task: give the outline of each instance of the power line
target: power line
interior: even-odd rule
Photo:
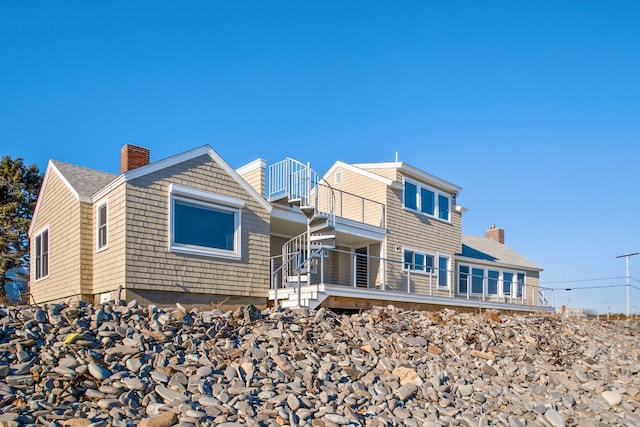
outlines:
[[[541,282],[540,284],[542,285],[562,283],[587,282],[590,281],[613,280],[611,279],[623,279],[627,276],[617,276],[613,277],[600,278],[590,279],[568,280],[561,281],[545,282]]]
[[[595,289],[613,288],[620,287],[626,287],[626,285],[622,284],[624,285],[612,285],[590,286],[586,287],[564,288],[551,288],[549,289],[557,290],[574,291],[572,290]],[[640,290],[640,287],[632,285],[629,286],[635,289]]]
[[[600,286],[590,286],[586,287],[568,288],[554,288],[552,289],[559,290],[571,291],[573,290],[594,289],[614,288],[617,287],[626,287],[626,285],[604,285]]]

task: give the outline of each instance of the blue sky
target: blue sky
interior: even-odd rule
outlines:
[[[519,2],[465,1],[333,2],[162,1],[56,2],[25,1],[0,3],[0,154],[20,157],[44,169],[51,158],[117,173],[120,147],[128,142],[150,148],[152,161],[208,143],[235,168],[261,157],[273,163],[287,156],[310,162],[321,173],[335,161],[358,162],[392,161],[394,156],[464,188],[458,202],[469,209],[463,220],[463,232],[480,235],[493,223],[506,229],[506,244],[546,268],[541,281],[551,287],[574,289],[556,292],[556,304],[625,312],[625,288],[585,289],[591,286],[624,286],[624,261],[614,256],[640,250],[639,216],[640,102],[640,3],[633,1],[543,1]],[[631,258],[631,284],[640,288],[640,258]],[[640,290],[631,288],[631,304],[640,313]]]

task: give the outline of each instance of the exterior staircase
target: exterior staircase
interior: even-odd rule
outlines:
[[[282,278],[281,282],[274,285],[290,291],[279,293],[284,297],[288,294],[288,299],[282,302],[282,306],[303,306],[311,308],[318,299],[318,292],[311,292],[301,296],[302,288],[312,284],[313,275],[317,274],[319,261],[323,254],[323,249],[335,248],[335,196],[332,188],[321,175],[311,169],[310,164],[304,164],[289,158],[270,166],[270,185],[269,198],[273,201],[280,200],[292,205],[298,206],[300,210],[307,218],[307,227],[306,231],[286,242],[282,248],[282,265],[273,274],[278,274]],[[321,283],[317,279],[314,283]]]

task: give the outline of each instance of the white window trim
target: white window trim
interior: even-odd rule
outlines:
[[[447,267],[445,271],[447,278],[447,282],[446,286],[440,286],[439,279],[437,285],[438,289],[447,290],[452,289],[452,278],[453,274],[452,267],[453,258],[451,255],[440,253],[438,253],[436,258],[437,264],[436,268],[439,274],[440,267],[439,263],[439,259],[442,257],[447,259]]]
[[[452,262],[453,258],[451,255],[443,253],[433,252],[426,251],[422,249],[417,249],[413,247],[401,247],[402,261],[402,267],[404,272],[411,272],[411,274],[420,274],[426,276],[430,276],[436,279],[436,288],[440,290],[447,290],[451,289],[452,283]],[[426,261],[425,264],[425,270],[409,269],[405,267],[405,263],[404,256],[406,251],[407,251],[433,257],[432,272],[426,272]],[[441,257],[447,259],[447,268],[445,272],[447,280],[446,286],[440,286],[439,279],[440,272],[439,261]]]
[[[411,179],[403,177],[403,183],[402,188],[403,196],[402,201],[404,209],[446,223],[451,223],[451,217],[453,206],[452,196],[435,188]],[[434,213],[433,215],[426,213],[421,210],[422,205],[421,192],[422,187],[434,193]],[[406,181],[416,186],[416,200],[417,208],[413,209],[406,206],[406,191],[405,193]],[[448,199],[449,204],[448,219],[443,219],[439,217],[440,210],[439,201],[439,196],[442,196]]]
[[[456,290],[457,294],[462,295],[467,295],[467,293],[460,290],[460,283],[461,267],[465,267],[469,268],[468,279],[467,286],[469,290],[469,295],[478,296],[489,296],[488,291],[486,294],[485,292],[488,288],[488,272],[489,268],[482,266],[474,265],[464,263],[466,264],[458,264],[457,275],[457,285]],[[483,272],[482,281],[482,292],[478,293],[473,291],[473,269],[481,269]],[[499,290],[500,281],[498,277],[498,292]],[[496,269],[492,271],[498,271],[500,275],[500,270]]]
[[[34,282],[37,282],[49,278],[50,264],[50,247],[51,249],[50,240],[50,227],[47,223],[47,225],[41,229],[38,233],[36,233],[33,240],[34,244],[34,255],[36,254],[36,250],[35,246],[37,241],[37,237],[42,235],[45,231],[48,232],[47,236],[47,240],[49,251],[48,249],[47,264],[47,274],[36,279],[36,273],[37,265],[34,266]],[[42,251],[41,254],[42,257]]]
[[[438,277],[438,269],[437,264],[438,258],[436,253],[428,252],[422,249],[418,249],[410,247],[402,247],[402,261],[403,271],[411,271],[412,274],[419,274],[427,276]],[[425,262],[425,270],[418,270],[414,268],[406,268],[404,256],[407,251],[411,252],[426,256],[431,256],[433,259],[433,264],[431,267],[432,271],[427,273],[426,269],[426,259]]]
[[[171,184],[169,188],[169,219],[168,223],[169,227],[168,250],[174,253],[181,253],[218,258],[235,259],[241,259],[242,255],[241,235],[242,213],[242,209],[245,204],[244,200],[187,187],[175,184]],[[196,205],[215,210],[230,212],[234,214],[234,250],[228,250],[175,243],[175,221],[174,204],[175,200],[190,204]]]
[[[96,253],[101,252],[109,248],[109,207],[108,198],[96,205],[95,215],[96,215],[96,231],[95,235],[96,239]],[[99,213],[102,206],[106,206],[106,222],[105,226],[106,230],[105,237],[106,235],[106,244],[100,248],[100,240],[99,236],[100,232],[100,228]]]
[[[472,290],[471,281],[470,279],[467,285],[471,291],[469,295],[502,298],[510,298],[512,295],[504,293],[504,273],[513,273],[512,283],[516,286],[514,287],[516,294],[512,297],[517,298],[526,297],[527,279],[528,275],[525,271],[490,267],[481,265],[465,263],[459,263],[456,272],[458,276],[456,291],[458,295],[466,295],[466,293],[461,293],[460,290],[459,283],[460,267],[464,266],[470,269],[468,276],[471,280],[472,274],[472,268],[483,269],[483,293],[474,293]],[[498,272],[497,285],[497,294],[488,294],[488,274],[489,270]],[[524,279],[522,296],[517,296],[517,280],[518,274],[524,274]]]

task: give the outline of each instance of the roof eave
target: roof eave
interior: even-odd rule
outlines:
[[[530,266],[513,264],[494,261],[476,258],[463,256],[464,255],[455,255],[456,260],[464,262],[480,264],[489,266],[490,265],[502,268],[507,268],[516,270],[533,271],[541,272],[545,270],[541,267],[537,266]]]

